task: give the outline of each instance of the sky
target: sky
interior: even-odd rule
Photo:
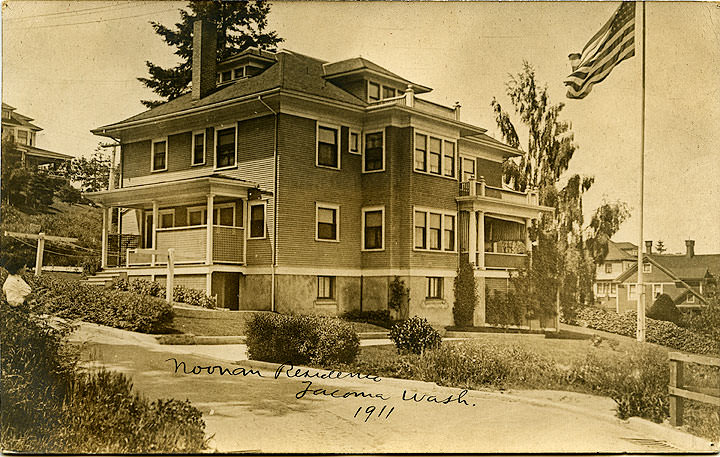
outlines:
[[[589,38],[612,16],[618,2],[386,2],[273,2],[268,25],[285,40],[280,47],[332,62],[360,55],[410,80],[434,88],[425,98],[451,107],[458,100],[462,105],[462,120],[488,129],[488,133],[500,140],[490,105],[494,96],[507,110],[511,107],[504,88],[510,74],[518,74],[525,59],[535,67],[537,79],[547,85],[552,103],[566,103],[561,117],[572,122],[575,139],[579,147],[564,178],[575,173],[596,178],[584,201],[586,220],[604,200],[626,202],[632,214],[613,239],[637,243],[639,228],[639,191],[641,127],[641,53],[617,66],[608,78],[582,100],[567,100],[562,82],[571,71],[567,54],[580,51]],[[139,100],[155,97],[135,78],[147,75],[145,60],[167,67],[177,62],[172,50],[153,31],[149,21],[170,25],[178,21],[181,2],[127,2],[56,1],[45,2],[6,0],[2,5],[2,98],[45,130],[38,135],[37,146],[77,156],[91,155],[102,138],[94,137],[89,130],[145,111]],[[695,239],[696,253],[720,253],[720,76],[720,3],[650,2],[646,8],[646,90],[644,238],[663,241],[669,252],[684,252],[686,239]]]

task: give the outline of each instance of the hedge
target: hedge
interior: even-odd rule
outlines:
[[[359,339],[351,324],[341,319],[321,316],[287,315],[268,313],[259,313],[253,315],[246,323],[245,331],[248,357],[252,359],[276,363],[313,364],[350,363],[354,361],[359,349]]]
[[[720,343],[706,336],[678,326],[672,322],[662,321],[646,318],[646,341],[683,351],[701,354],[710,354],[715,355],[720,354]],[[631,337],[636,336],[637,316],[636,312],[632,311],[621,314],[597,308],[588,307],[578,311],[575,321],[580,325],[590,328]]]
[[[113,284],[113,288],[123,291],[127,291],[160,298],[166,299],[166,287],[156,282],[142,279],[135,279],[131,280],[119,279]],[[175,285],[173,289],[173,301],[211,309],[216,308],[217,304],[215,297],[208,297],[205,291],[189,288],[182,285]]]
[[[126,330],[148,333],[160,333],[173,322],[173,308],[163,300],[155,297],[84,284],[71,280],[66,280],[43,275],[36,277],[26,275],[25,280],[33,287],[32,297],[46,312],[63,318],[76,319]]]

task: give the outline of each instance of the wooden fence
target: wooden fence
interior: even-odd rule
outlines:
[[[715,396],[709,394],[687,389],[684,383],[684,363],[691,363],[709,366],[720,367],[720,359],[711,357],[674,352],[669,352],[670,368],[670,382],[669,386],[670,402],[670,421],[673,426],[679,426],[683,425],[684,400],[687,399],[710,404],[720,407],[720,391],[714,388]]]

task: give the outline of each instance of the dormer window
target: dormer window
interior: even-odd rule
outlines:
[[[383,86],[382,95],[383,93],[382,99],[392,98],[396,96],[396,91],[394,88]]]
[[[240,67],[235,69],[234,70],[234,79],[236,79],[243,78],[245,75],[245,67]]]
[[[367,97],[369,102],[375,102],[396,97],[398,94],[398,90],[392,87],[379,84],[379,83],[368,81],[368,86]]]
[[[380,99],[380,94],[381,86],[378,84],[371,82],[369,82],[368,89],[368,97],[369,101],[379,101]]]
[[[231,80],[232,79],[231,74],[232,76],[232,72],[230,71],[225,71],[223,72],[222,73],[222,81],[220,82],[226,82]]]

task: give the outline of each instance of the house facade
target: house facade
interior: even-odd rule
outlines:
[[[502,162],[520,152],[486,135],[484,129],[460,121],[460,106],[444,107],[417,96],[431,91],[363,58],[326,62],[289,51],[268,52],[251,49],[220,63],[215,62],[214,29],[199,21],[195,23],[192,92],[127,120],[95,129],[93,133],[115,139],[121,144],[121,188],[87,195],[105,208],[103,239],[103,269],[163,282],[167,271],[165,256],[123,249],[124,245],[159,250],[175,249],[175,281],[217,296],[220,306],[234,309],[339,315],[352,309],[387,309],[389,284],[398,276],[409,289],[408,315],[424,316],[437,325],[452,325],[453,285],[460,257],[467,256],[475,268],[481,300],[475,323],[483,324],[485,287],[506,288],[508,272],[523,265],[530,245],[526,227],[541,214],[553,210],[539,205],[536,193],[521,193],[502,189]],[[112,230],[121,244],[118,259],[107,258],[109,240]],[[117,227],[110,228],[110,213],[115,208],[127,209]]]
[[[2,141],[12,141],[20,155],[19,160],[26,166],[31,167],[57,165],[71,160],[72,156],[44,149],[38,148],[36,137],[37,133],[43,129],[32,123],[33,119],[17,112],[16,108],[5,103],[2,103]]]
[[[697,255],[694,251],[695,244],[694,240],[686,240],[686,254],[657,254],[652,251],[652,241],[646,241],[643,259],[643,278],[647,309],[661,293],[669,295],[680,309],[696,309],[707,303],[705,295],[710,287],[714,286],[720,274],[720,255],[716,254]],[[637,310],[637,247],[629,243],[618,243],[610,242],[608,255],[604,263],[597,266],[595,288],[596,303],[603,307],[620,312]],[[635,256],[631,255],[632,250]]]

